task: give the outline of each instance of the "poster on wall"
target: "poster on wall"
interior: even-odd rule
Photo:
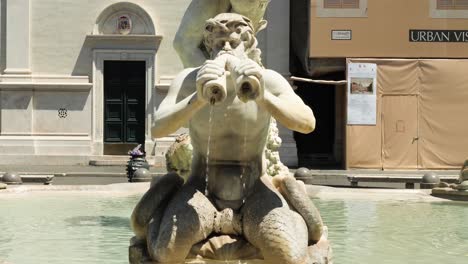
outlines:
[[[377,106],[376,98],[377,68],[376,64],[368,63],[348,63],[348,83],[347,87],[348,93],[348,100],[347,123],[349,125],[376,125],[376,104]]]

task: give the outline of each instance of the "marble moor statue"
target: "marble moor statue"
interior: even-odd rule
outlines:
[[[294,92],[287,80],[276,72],[263,68],[255,34],[266,23],[262,18],[268,1],[217,1],[227,6],[204,21],[201,29],[194,29],[201,37],[204,52],[209,55],[209,59],[203,59],[199,67],[186,69],[176,76],[165,98],[158,109],[152,131],[153,137],[163,137],[173,133],[183,126],[188,126],[193,151],[190,174],[186,181],[175,172],[166,174],[148,190],[134,209],[131,219],[132,227],[135,234],[130,247],[130,263],[153,261],[160,263],[182,263],[189,258],[262,260],[266,263],[297,264],[304,263],[330,263],[328,256],[329,247],[320,214],[308,197],[303,184],[287,173],[272,177],[266,172],[264,151],[272,117],[291,130],[309,134],[315,127],[315,119],[312,111]],[[192,13],[194,22],[186,16],[180,28],[198,26],[201,16]],[[182,57],[186,65],[195,64],[196,60],[182,51]],[[253,10],[253,4],[265,4],[261,10]],[[192,56],[198,45],[186,48]],[[207,1],[192,1],[197,8]],[[235,4],[250,4],[251,8],[241,8]],[[187,29],[178,30],[180,39],[184,33]],[[192,31],[188,38],[194,40]],[[253,21],[247,16],[254,14]]]

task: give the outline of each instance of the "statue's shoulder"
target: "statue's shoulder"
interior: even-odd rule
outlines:
[[[263,76],[265,83],[265,88],[269,90],[271,92],[275,94],[279,94],[285,91],[289,91],[293,89],[292,88],[289,83],[287,79],[281,74],[273,70],[265,69],[263,75]]]
[[[265,78],[276,79],[280,78],[282,79],[286,79],[281,74],[276,71],[269,69],[264,69],[264,74]]]
[[[287,82],[286,78],[281,74],[273,70],[267,69],[265,69],[263,73],[263,77],[267,85],[268,84],[274,84],[280,82],[278,83],[282,84],[285,82]]]

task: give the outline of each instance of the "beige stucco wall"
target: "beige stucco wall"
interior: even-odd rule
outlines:
[[[61,0],[59,5],[57,0],[33,0],[31,4],[31,55],[32,73],[37,74],[82,75],[91,75],[92,69],[92,54],[89,47],[84,46],[86,35],[91,34],[99,14],[107,7],[115,3],[122,2],[115,0],[85,1],[67,0]],[[181,18],[190,0],[171,0],[171,4],[164,0],[132,0],[131,2],[140,6],[150,15],[155,27],[157,35],[162,35],[163,39],[157,54],[156,77],[173,75],[182,67],[175,52],[172,48],[172,40]]]
[[[91,34],[99,14],[107,7],[122,1],[114,0],[86,1],[61,0],[59,5],[56,0],[35,0],[31,3],[31,70],[33,74],[48,75],[55,75],[92,76],[92,46],[85,45],[86,35]],[[171,0],[170,4],[165,0],[132,0],[131,2],[140,6],[151,16],[156,30],[156,35],[161,35],[163,39],[156,55],[156,84],[161,78],[164,83],[182,69],[182,65],[172,46],[173,39],[181,19],[190,0]],[[289,71],[289,1],[279,0],[273,0],[266,16],[269,21],[269,28],[260,34],[259,39],[265,63],[268,67],[287,75]],[[108,48],[114,48],[110,44]]]
[[[5,28],[5,21],[4,23],[6,9],[5,8],[5,3],[4,5],[5,0],[0,0],[0,71],[1,73],[4,69],[5,65],[5,39],[5,31],[4,26]]]
[[[7,164],[18,161],[15,155],[21,155],[42,164],[56,159],[36,159],[42,155],[58,155],[57,162],[62,163],[67,156],[70,163],[86,162],[90,156],[99,155],[102,142],[102,132],[98,127],[102,120],[102,70],[98,67],[93,68],[93,60],[100,61],[95,49],[105,49],[112,53],[111,57],[118,60],[137,56],[143,50],[151,49],[151,41],[125,40],[127,41],[94,39],[86,36],[92,34],[99,16],[107,7],[126,1],[112,0],[86,1],[74,0],[11,0],[17,7],[9,18],[6,14],[6,0],[0,0],[0,72],[0,164]],[[127,0],[126,2],[136,4],[149,15],[154,25],[156,35],[162,36],[162,41],[158,47],[154,67],[147,74],[147,127],[151,125],[154,110],[161,102],[173,77],[182,70],[183,66],[171,45],[182,17],[191,0]],[[263,52],[263,58],[266,66],[279,72],[285,76],[289,75],[289,0],[273,0],[266,15],[271,25],[259,37],[259,45]],[[295,145],[292,141],[291,132],[287,130],[281,130],[286,146],[281,150],[284,157],[295,162]],[[154,142],[148,135],[145,144],[157,146],[152,154],[162,155],[166,146],[174,140],[169,138]],[[15,21],[14,16],[21,16],[21,23],[10,23],[9,32],[5,28],[7,18]],[[61,118],[56,114],[60,108],[68,109],[67,118]],[[7,71],[18,58],[20,71]],[[147,65],[153,66],[152,59],[147,58]],[[9,47],[4,47],[8,36]],[[6,57],[12,59],[9,67]]]
[[[311,29],[310,40],[310,57],[411,57],[460,58],[468,56],[467,43],[418,43],[409,41],[409,29],[426,29],[443,30],[447,29],[458,30],[467,30],[467,19],[453,18],[449,15],[445,18],[437,18],[431,10],[431,0],[369,0],[365,17],[317,17],[318,8],[317,2],[322,0],[311,0],[311,14],[310,25]],[[352,30],[352,40],[331,40],[331,30]],[[468,11],[464,11],[468,15]]]

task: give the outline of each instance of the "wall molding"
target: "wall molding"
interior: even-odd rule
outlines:
[[[75,91],[90,90],[94,84],[90,83],[85,84],[77,83],[24,83],[14,82],[10,83],[0,83],[0,90],[50,90],[71,91]]]
[[[0,90],[58,90],[65,91],[88,90],[92,88],[93,84],[89,82],[89,77],[85,76],[72,76],[50,75],[14,75],[7,74],[3,75],[0,75]]]
[[[90,140],[89,136],[91,136],[87,133],[40,133],[14,132],[4,132],[0,133],[0,140],[5,137],[9,137],[9,139],[13,139],[17,137],[21,138],[22,140],[30,138],[33,139],[36,139],[32,137],[46,137],[50,139],[49,137],[60,137],[58,138],[65,137],[77,137],[82,140]]]

